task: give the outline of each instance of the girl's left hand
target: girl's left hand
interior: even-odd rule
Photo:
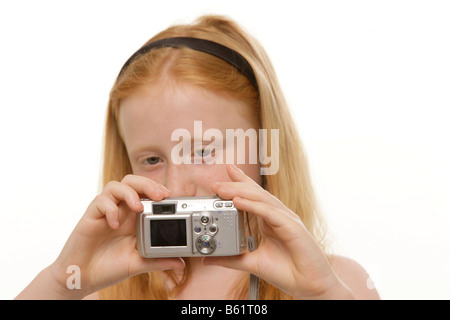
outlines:
[[[255,251],[236,256],[226,257],[208,257],[204,259],[204,265],[215,265],[249,272],[254,274],[297,299],[341,299],[352,298],[352,292],[336,275],[322,250],[307,230],[299,217],[274,196],[260,186],[235,166],[227,165],[227,170],[232,182],[219,182],[213,184],[212,191],[224,199],[232,199],[236,208],[257,216],[261,236],[261,240],[258,247]]]

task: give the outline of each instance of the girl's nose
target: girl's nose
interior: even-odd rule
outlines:
[[[181,164],[178,165],[170,164],[167,170],[166,177],[166,186],[170,191],[170,197],[195,197],[197,190],[196,184],[192,176],[192,170],[189,170],[189,165]]]

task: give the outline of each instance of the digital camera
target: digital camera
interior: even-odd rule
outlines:
[[[238,255],[246,251],[247,247],[243,213],[236,209],[231,200],[224,200],[218,197],[183,197],[181,198],[167,198],[161,201],[154,201],[146,199],[141,199],[144,209],[137,217],[137,230],[136,234],[138,251],[144,258],[167,257],[196,257],[209,255],[214,256],[227,256]]]

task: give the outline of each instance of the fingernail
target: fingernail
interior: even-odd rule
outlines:
[[[170,193],[171,191],[165,187],[164,186],[165,190],[165,193],[166,197],[170,197]]]
[[[136,201],[135,203],[138,208],[143,208],[143,205],[141,201]]]

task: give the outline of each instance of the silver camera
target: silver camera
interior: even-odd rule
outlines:
[[[243,213],[236,209],[231,200],[224,200],[218,197],[184,197],[182,198],[167,198],[161,201],[141,200],[144,210],[137,216],[137,245],[140,255],[146,258],[163,257],[195,257],[208,255],[213,256],[224,256],[239,255],[247,250]]]

